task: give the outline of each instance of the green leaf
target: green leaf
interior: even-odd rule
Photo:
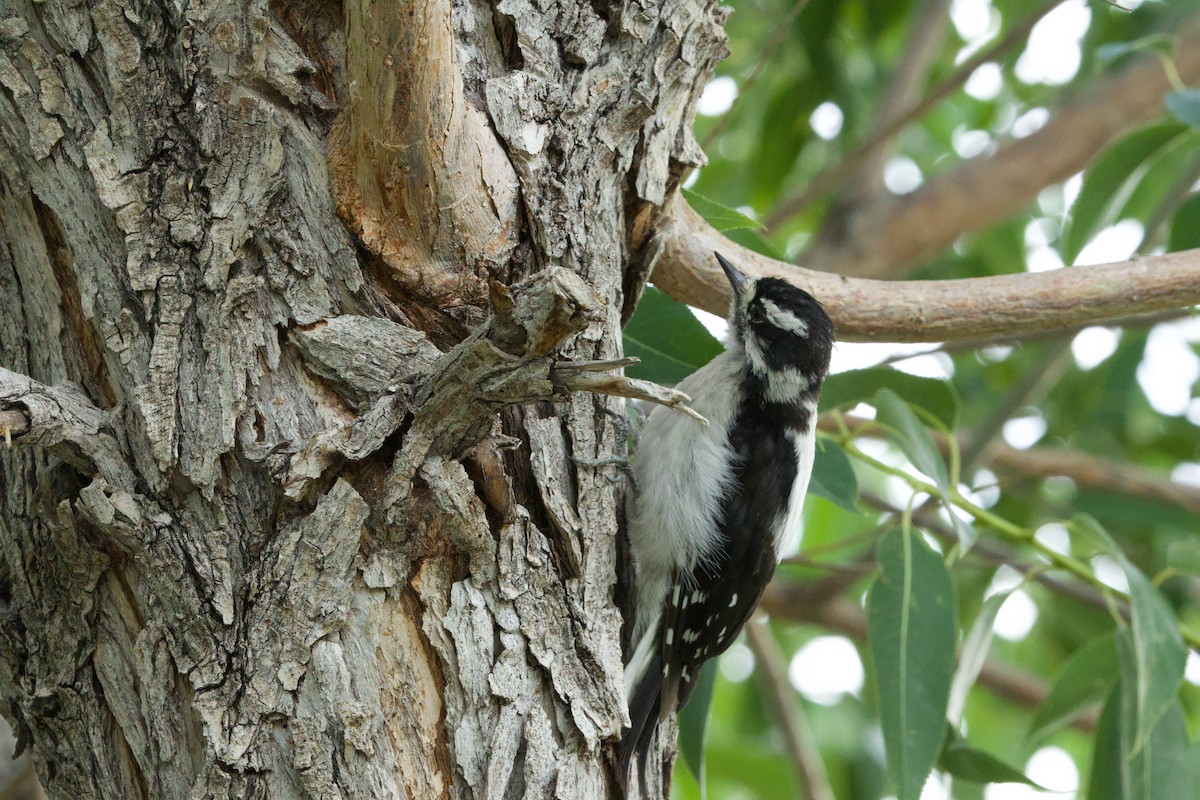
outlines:
[[[1183,203],[1177,211],[1172,221],[1170,231],[1167,250],[1173,252],[1200,247],[1200,194],[1196,194]]]
[[[905,402],[893,390],[885,388],[878,391],[871,402],[877,409],[876,421],[884,426],[889,439],[900,449],[915,467],[934,481],[945,498],[949,498],[954,491],[944,460],[923,424]],[[970,548],[976,537],[975,530],[951,510],[949,517],[954,526],[964,553]]]
[[[1119,142],[1095,162],[1085,176],[1080,192],[1070,212],[1070,221],[1061,239],[1062,260],[1069,265],[1076,260],[1080,252],[1094,233],[1114,221],[1116,211],[1122,208],[1146,171],[1152,155],[1187,129],[1176,123],[1164,123],[1135,132]]]
[[[1163,98],[1164,104],[1170,113],[1178,120],[1193,128],[1200,128],[1200,89],[1186,88],[1180,90],[1169,92]]]
[[[1129,755],[1135,755],[1146,742],[1159,719],[1176,698],[1186,667],[1187,649],[1183,642],[1175,616],[1163,596],[1126,557],[1117,554],[1130,587],[1132,614],[1133,664],[1128,664],[1122,659],[1122,681],[1129,680],[1126,690],[1131,696],[1136,732]]]
[[[822,497],[851,512],[857,513],[859,492],[857,479],[849,459],[841,447],[831,440],[822,437],[817,439],[815,459],[809,489],[812,494]]]
[[[1022,783],[1040,789],[1044,789],[1021,772],[992,755],[974,748],[951,727],[947,729],[946,740],[938,760],[938,767],[958,779],[976,783]]]
[[[959,401],[953,386],[947,381],[915,376],[894,369],[877,367],[839,373],[828,377],[823,386],[820,405],[824,409],[852,406],[860,402],[869,402],[880,389],[887,388],[904,398],[911,404],[924,410],[940,421],[950,431],[956,427]]]
[[[1087,800],[1175,800],[1200,796],[1200,782],[1187,736],[1185,720],[1179,702],[1172,702],[1154,727],[1145,745],[1133,756],[1129,758],[1134,732],[1125,724],[1123,708],[1127,705],[1124,686],[1118,684],[1110,694],[1097,728]],[[1134,647],[1125,634],[1126,645],[1123,650]]]
[[[675,384],[722,352],[722,346],[704,327],[686,305],[675,300],[653,287],[647,287],[633,316],[625,327],[623,337],[625,355],[640,357],[641,363],[626,369],[627,375],[667,385]]]
[[[1154,154],[1143,175],[1131,193],[1127,201],[1114,216],[1115,219],[1134,219],[1146,223],[1157,215],[1165,202],[1176,202],[1170,196],[1180,178],[1193,170],[1200,154],[1200,130],[1192,130],[1174,138]]]
[[[955,653],[955,597],[946,563],[913,532],[892,531],[881,540],[875,555],[881,571],[868,597],[868,643],[873,658],[888,765],[900,800],[917,800],[941,748]]]
[[[984,663],[993,636],[995,619],[1001,607],[1011,594],[1010,592],[997,592],[984,602],[961,648],[957,666],[952,683],[947,713],[947,717],[952,726],[957,725],[961,721],[967,695],[975,683]]]
[[[1172,39],[1167,34],[1155,33],[1135,40],[1123,42],[1115,42],[1099,46],[1095,50],[1095,55],[1099,64],[1104,67],[1110,67],[1117,61],[1127,56],[1153,51],[1165,54],[1169,54],[1173,45]]]
[[[678,714],[677,719],[679,730],[678,744],[681,752],[700,788],[701,799],[706,797],[704,752],[709,714],[716,679],[717,659],[713,658],[706,662],[702,667],[689,702]]]
[[[1067,661],[1054,679],[1050,692],[1040,705],[1031,726],[1030,738],[1039,738],[1067,724],[1087,707],[1102,700],[1116,682],[1119,668],[1114,630],[1094,639],[1074,653]]]
[[[738,211],[688,189],[684,188],[680,190],[690,206],[715,228],[720,231],[725,231],[739,229],[760,229],[764,227],[761,223]]]

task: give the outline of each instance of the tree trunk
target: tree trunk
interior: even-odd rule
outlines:
[[[614,399],[570,390],[591,385],[563,363],[619,357],[621,328],[657,255],[649,231],[684,169],[702,159],[690,133],[695,100],[723,51],[722,12],[710,1],[551,4],[434,0],[307,2],[243,0],[180,3],[0,1],[0,415],[14,447],[0,446],[0,687],[4,710],[50,798],[616,797],[611,750],[624,723],[619,575],[622,483],[616,467],[579,464],[623,451]]]

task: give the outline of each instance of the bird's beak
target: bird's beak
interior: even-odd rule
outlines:
[[[740,298],[743,290],[747,282],[746,276],[736,268],[725,258],[719,253],[714,253],[718,261],[725,273],[734,293],[735,299]]]

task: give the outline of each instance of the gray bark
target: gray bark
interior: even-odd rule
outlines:
[[[618,566],[621,487],[615,471],[572,462],[614,455],[622,445],[603,409],[621,410],[617,400],[571,389],[599,385],[555,364],[619,357],[619,330],[657,253],[634,251],[686,167],[702,159],[689,130],[695,100],[723,50],[722,13],[711,1],[541,4],[517,0],[385,4],[251,0],[178,3],[0,0],[0,409],[15,446],[0,445],[0,706],[50,797],[175,798],[600,798],[617,795],[610,754],[623,722]],[[441,61],[416,51],[441,30],[454,33]],[[380,98],[390,84],[436,93]]]

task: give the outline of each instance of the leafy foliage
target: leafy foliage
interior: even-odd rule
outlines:
[[[932,773],[927,797],[982,800],[986,783],[1025,782],[1024,793],[1071,788],[1087,800],[1167,800],[1200,796],[1200,694],[1195,669],[1200,633],[1200,494],[1170,481],[1171,470],[1200,460],[1198,388],[1169,414],[1155,396],[1148,364],[1163,339],[1174,337],[1179,374],[1200,374],[1195,323],[1164,320],[1152,334],[1148,322],[1111,334],[1111,354],[1077,361],[1057,340],[995,341],[939,353],[947,380],[919,377],[885,365],[843,371],[828,378],[821,401],[822,436],[806,509],[802,550],[775,579],[839,587],[815,608],[769,608],[774,633],[789,658],[831,634],[854,640],[866,679],[836,700],[816,694],[796,668],[791,677],[830,791],[840,800],[916,799]],[[717,73],[736,82],[740,96],[722,116],[697,118],[696,133],[710,160],[689,186],[691,205],[739,243],[773,257],[803,263],[808,247],[834,240],[859,194],[903,203],[903,191],[878,187],[878,175],[857,175],[860,184],[813,191],[813,181],[874,135],[906,41],[927,29],[916,0],[807,0],[757,0],[739,6],[727,23],[731,54]],[[1108,256],[1094,246],[1120,229],[1141,238],[1125,247],[1144,254],[1200,247],[1200,90],[1173,82],[1159,115],[1100,149],[1080,176],[1059,184],[1047,178],[1035,201],[980,231],[963,231],[954,246],[911,271],[916,279],[972,278]],[[1017,142],[1063,106],[1142,59],[1159,59],[1171,75],[1175,35],[1195,11],[1184,4],[1142,3],[1131,12],[1093,2],[1065,4],[1087,18],[1075,74],[1048,80],[1026,79],[1029,39],[994,53],[971,84],[908,119],[890,145],[888,169],[904,160],[926,182]],[[713,797],[806,797],[812,778],[795,767],[749,672],[750,652],[739,645],[721,663],[706,731],[707,785]],[[626,332],[626,351],[644,357],[638,376],[673,384],[720,349],[683,308],[650,290]],[[1031,0],[992,0],[987,7],[986,34],[956,17],[924,71],[910,76],[917,100],[956,74],[960,63],[1048,6]],[[1005,422],[1022,418],[1039,434],[1026,454],[1005,443]],[[1032,756],[1049,751],[1075,765],[1075,773],[1034,774]],[[699,787],[679,770],[675,795],[695,798]],[[808,191],[797,212],[772,219],[773,212]],[[696,764],[694,713],[683,752]],[[1013,630],[1018,607],[1033,627]],[[1014,182],[1043,180],[1041,175],[1013,175]]]

